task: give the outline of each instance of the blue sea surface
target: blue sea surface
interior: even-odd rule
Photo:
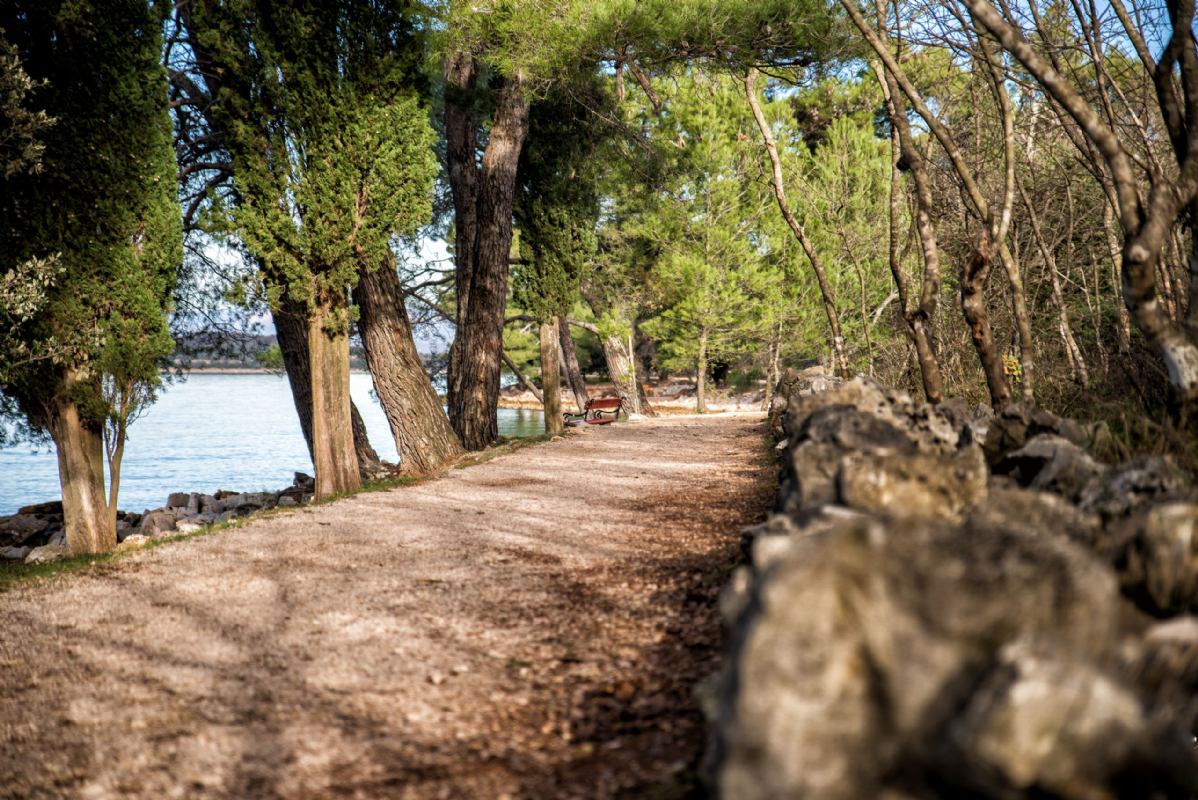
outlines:
[[[165,388],[158,400],[130,428],[122,470],[119,507],[133,512],[162,506],[171,492],[192,491],[211,493],[221,489],[240,491],[277,490],[291,484],[295,471],[312,472],[312,466],[300,430],[286,377],[267,374],[194,374]],[[0,450],[0,515],[11,514],[24,505],[60,497],[56,457],[51,445],[37,449],[24,445]],[[397,454],[387,421],[373,393],[370,374],[351,374],[351,393],[365,423],[373,446],[384,460],[396,462]],[[543,433],[543,416],[540,410],[498,409],[499,434],[512,438]]]

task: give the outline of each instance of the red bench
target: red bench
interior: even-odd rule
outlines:
[[[613,398],[596,398],[587,400],[582,414],[565,414],[567,421],[579,419],[587,424],[609,424],[615,421],[622,409],[622,398],[617,397]]]

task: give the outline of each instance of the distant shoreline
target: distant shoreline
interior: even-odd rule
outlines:
[[[248,367],[242,368],[232,367],[206,368],[180,368],[185,374],[222,375],[276,375],[283,378],[286,373],[282,370],[274,370],[258,367]],[[351,374],[369,374],[367,369],[351,369]],[[161,375],[173,374],[176,370],[175,368],[159,370]]]

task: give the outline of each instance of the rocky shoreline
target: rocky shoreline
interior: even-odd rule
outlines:
[[[283,490],[246,493],[224,490],[209,494],[180,492],[170,494],[164,506],[137,513],[118,511],[116,524],[118,549],[132,549],[154,539],[194,532],[206,527],[253,514],[266,509],[298,506],[309,502],[313,496],[314,481],[311,476],[297,472],[293,484]],[[20,507],[16,514],[0,517],[0,559],[29,564],[49,563],[70,556],[66,543],[61,500]]]
[[[771,419],[783,465],[777,512],[746,536],[749,564],[739,569],[721,600],[730,650],[706,700],[714,731],[710,762],[721,796],[753,800],[770,798],[928,800],[932,798],[1106,798],[1193,797],[1198,789],[1198,760],[1192,747],[1198,716],[1198,496],[1193,478],[1164,457],[1148,456],[1110,465],[1093,456],[1104,430],[1014,404],[1000,415],[952,401],[934,407],[861,378],[845,383],[817,373],[786,375]]]

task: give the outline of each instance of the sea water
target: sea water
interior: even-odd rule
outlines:
[[[132,511],[161,507],[171,492],[192,491],[211,493],[223,489],[248,492],[279,489],[291,484],[295,471],[312,473],[312,466],[299,426],[287,379],[280,374],[195,374],[165,387],[156,403],[131,425],[122,467],[119,508]],[[0,515],[10,514],[24,505],[60,497],[56,457],[52,446],[32,447],[27,444],[0,450]],[[370,374],[351,374],[351,394],[365,422],[372,445],[385,461],[398,460],[390,428],[374,394]],[[540,410],[498,409],[499,434],[511,438],[543,433],[543,416]]]

